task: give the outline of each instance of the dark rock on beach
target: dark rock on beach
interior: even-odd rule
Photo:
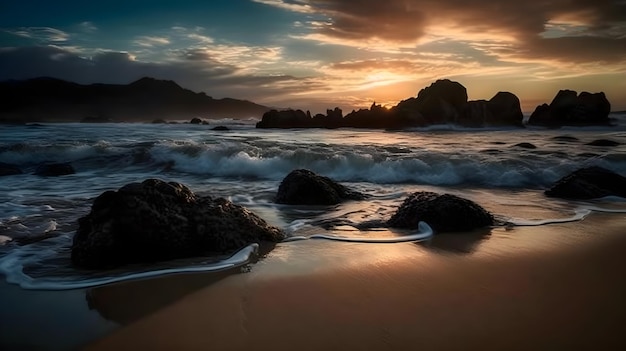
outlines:
[[[204,255],[218,255],[229,254],[251,243],[278,242],[284,238],[284,233],[279,229],[269,225],[262,219],[246,209],[222,198],[198,197],[188,188],[182,184],[154,179],[148,179],[141,183],[131,183],[115,191],[107,191],[96,198],[88,215],[79,219],[79,227],[73,241],[71,252],[71,258],[74,265],[91,269],[113,267],[128,263],[149,262]]]
[[[21,169],[16,165],[0,162],[0,176],[4,176],[21,174],[23,173]]]
[[[387,225],[390,227],[414,229],[418,227],[418,223],[421,221],[428,223],[436,233],[447,232],[453,232],[468,231],[479,228],[489,226],[494,224],[494,219],[492,215],[480,206],[472,201],[449,194],[439,194],[432,192],[426,192],[422,191],[411,194],[401,205],[393,216],[388,220]]]
[[[528,120],[528,124],[552,127],[558,127],[566,125],[574,126],[585,125],[607,125],[610,123],[609,114],[611,109],[611,105],[603,92],[595,93],[582,92],[578,95],[576,91],[568,90],[560,90],[550,104],[551,105],[544,104],[537,107]]]
[[[48,164],[43,164],[37,167],[34,174],[41,176],[58,176],[74,174],[75,172],[73,166],[69,163],[52,163]]]
[[[364,194],[351,190],[329,178],[315,174],[314,172],[304,169],[299,169],[291,172],[284,178],[280,185],[275,199],[276,203],[295,205],[332,205],[337,204],[345,200],[360,200],[366,198]]]
[[[546,196],[570,199],[589,199],[613,196],[626,197],[626,178],[610,170],[601,167],[593,166],[594,167],[582,168],[558,180],[550,189],[545,191]]]

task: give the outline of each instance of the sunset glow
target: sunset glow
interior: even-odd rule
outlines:
[[[143,76],[174,80],[184,87],[216,97],[231,97],[251,100],[268,106],[300,108],[318,112],[337,106],[347,110],[367,107],[374,101],[385,101],[392,104],[412,96],[436,79],[449,78],[466,85],[470,99],[488,99],[499,91],[510,91],[519,96],[524,110],[530,113],[537,104],[550,101],[559,89],[604,91],[615,110],[626,110],[626,3],[617,0],[583,1],[506,1],[366,0],[350,1],[328,0],[221,0],[208,2],[196,1],[159,2],[137,1],[131,5],[118,1],[89,4],[73,1],[53,5],[46,2],[4,4],[0,13],[0,80],[50,76],[82,83],[128,83]]]

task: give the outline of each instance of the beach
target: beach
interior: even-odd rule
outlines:
[[[579,222],[533,227],[519,227],[512,230],[495,229],[469,252],[458,251],[450,234],[436,245],[403,243],[388,245],[370,245],[337,243],[348,256],[316,255],[320,241],[297,242],[283,250],[279,247],[245,273],[233,275],[192,293],[181,299],[122,328],[88,346],[88,350],[185,349],[245,350],[251,348],[265,350],[309,350],[332,349],[379,350],[419,349],[430,350],[556,350],[623,349],[626,344],[625,328],[626,324],[626,283],[623,271],[626,261],[625,215],[594,214]],[[117,304],[127,296],[118,292],[109,295],[120,301],[109,301],[110,315],[130,313],[128,304]],[[129,293],[149,283],[154,294],[160,294],[156,281],[127,283],[123,290]],[[193,284],[192,276],[181,275],[161,282],[179,285]]]
[[[0,161],[17,165],[24,173],[3,177],[0,186],[0,235],[16,240],[0,245],[0,325],[0,350],[129,349],[344,349],[618,349],[625,319],[623,271],[626,247],[626,202],[617,196],[581,201],[548,197],[543,192],[559,179],[582,167],[598,166],[626,175],[626,126],[578,128],[472,129],[444,126],[407,131],[357,130],[257,130],[251,122],[219,121],[232,129],[225,132],[213,131],[211,126],[184,124],[51,124],[10,126],[0,141]],[[89,213],[95,198],[104,192],[150,178],[179,182],[199,196],[222,197],[245,208],[284,231],[287,239],[259,257],[249,256],[251,245],[229,257],[194,257],[170,261],[139,263],[101,270],[82,269],[72,263],[70,254],[79,219]],[[384,224],[409,195],[419,190],[453,195],[473,201],[494,215],[497,224],[471,232],[438,233],[424,242],[399,242],[417,230],[389,228]],[[368,197],[326,206],[277,204],[275,200],[280,183],[293,169],[310,169]],[[52,178],[34,175],[39,163],[51,161],[71,163],[76,173]],[[346,237],[363,242],[328,241],[318,237]],[[592,142],[607,139],[620,143],[614,146],[599,146]],[[379,238],[393,243],[376,243]]]

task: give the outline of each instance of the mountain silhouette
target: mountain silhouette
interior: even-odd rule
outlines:
[[[145,77],[127,85],[107,84],[96,84],[84,85],[48,77],[42,77],[26,80],[13,80],[0,82],[0,94],[4,101],[0,106],[0,122],[11,122],[18,123],[42,121],[49,122],[88,121],[95,122],[114,121],[125,121],[129,122],[150,121],[157,119],[188,119],[193,117],[212,118],[243,118],[260,116],[270,108],[248,101],[229,98],[215,99],[203,93],[197,93],[183,88],[173,81]]]

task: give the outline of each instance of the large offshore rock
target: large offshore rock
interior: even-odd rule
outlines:
[[[284,178],[279,187],[275,201],[281,204],[304,205],[330,205],[337,204],[345,200],[358,200],[363,199],[367,196],[358,192],[351,190],[329,178],[318,175],[309,170],[303,169],[299,169],[291,172]]]
[[[437,233],[444,232],[451,232],[468,231],[494,224],[494,219],[492,215],[477,204],[469,200],[450,194],[440,194],[422,191],[409,195],[386,224],[390,227],[416,229],[420,220],[428,223]]]
[[[540,125],[552,127],[558,127],[566,125],[605,125],[610,123],[609,114],[611,110],[611,105],[603,92],[595,93],[582,92],[578,95],[576,91],[570,90],[560,90],[549,105],[545,104],[538,106],[529,119],[528,124],[535,125]]]
[[[279,229],[269,225],[265,221],[246,209],[222,198],[198,197],[188,188],[182,184],[154,179],[149,179],[139,183],[131,183],[115,191],[107,191],[96,198],[88,215],[79,219],[79,227],[73,240],[71,256],[74,265],[86,268],[106,268],[128,263],[149,262],[202,255],[225,254],[231,253],[251,243],[257,243],[265,241],[278,242],[284,238],[284,233]]]

